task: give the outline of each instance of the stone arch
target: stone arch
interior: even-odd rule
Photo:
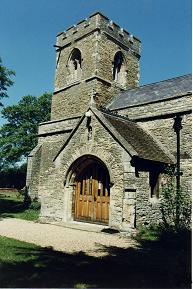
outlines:
[[[71,82],[76,81],[81,79],[82,69],[82,57],[81,52],[78,48],[74,48],[71,52],[68,59],[67,66],[68,75],[67,78],[67,82]]]
[[[84,154],[79,157],[71,163],[65,175],[65,177],[64,182],[67,187],[69,186],[73,186],[77,175],[81,172],[82,169],[84,169],[84,165],[85,165],[87,161],[87,165],[93,161],[95,161],[101,163],[101,165],[105,167],[109,174],[110,181],[110,185],[113,186],[114,182],[113,177],[111,171],[111,169],[107,163],[99,157],[95,155],[91,154]]]
[[[126,67],[126,61],[123,53],[121,52],[123,51],[117,51],[114,56],[113,63],[112,61],[113,66],[112,68],[113,80],[117,83],[124,86],[126,83],[127,72]]]

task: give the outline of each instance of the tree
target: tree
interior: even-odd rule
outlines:
[[[13,86],[13,81],[11,80],[11,76],[15,75],[15,72],[11,70],[8,69],[2,65],[2,61],[0,57],[0,99],[7,97],[8,97],[7,90],[7,88],[11,86],[12,84]],[[3,106],[2,102],[0,100],[0,106]]]
[[[25,160],[28,155],[32,149],[36,146],[37,142],[38,123],[46,121],[50,119],[51,101],[51,94],[45,93],[38,97],[33,96],[29,95],[25,96],[15,105],[9,106],[2,109],[2,115],[8,122],[2,126],[0,130],[0,168],[3,168],[3,170],[8,167],[12,167]]]
[[[3,188],[14,188],[21,189],[25,186],[26,180],[26,174],[27,164],[25,163],[21,164],[23,165],[12,167],[7,167],[3,169],[5,170],[1,170],[0,175],[0,187]]]

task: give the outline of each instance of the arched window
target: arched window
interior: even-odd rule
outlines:
[[[126,82],[126,72],[127,74],[125,67],[125,63],[123,55],[124,54],[120,51],[119,51],[115,54],[113,64],[113,80],[118,83],[122,85],[124,85]]]
[[[81,53],[79,49],[75,48],[71,53],[70,57],[69,58],[67,68],[68,66],[68,77],[67,81],[70,82],[78,80],[81,78],[82,69],[81,67],[82,61],[81,57]]]

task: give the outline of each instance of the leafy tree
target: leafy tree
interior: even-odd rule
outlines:
[[[41,122],[46,121],[50,119],[51,101],[51,94],[45,93],[38,97],[33,96],[29,95],[25,96],[15,105],[9,106],[2,109],[2,116],[6,119],[7,123],[3,125],[0,129],[0,168],[4,168],[14,166],[19,162],[24,161],[27,156],[30,152],[37,144],[37,140],[38,124]]]
[[[1,170],[0,175],[0,187],[3,188],[14,188],[21,189],[25,186],[26,180],[26,173],[27,165],[26,163],[22,164],[23,165],[12,167],[5,167],[4,170]]]
[[[13,81],[11,80],[11,76],[15,75],[15,72],[11,70],[8,69],[2,65],[2,61],[0,57],[0,99],[7,97],[8,97],[7,90],[7,88],[11,86],[12,84],[13,86]],[[0,102],[0,106],[3,106],[2,102]]]

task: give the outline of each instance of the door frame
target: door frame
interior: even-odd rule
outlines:
[[[71,162],[69,163],[68,168],[65,173],[65,176],[63,180],[64,187],[63,196],[63,215],[62,220],[65,222],[71,222],[75,221],[75,186],[76,176],[82,171],[85,166],[86,163],[95,161],[100,163],[101,165],[105,167],[109,175],[110,179],[110,190],[109,211],[109,223],[106,225],[111,226],[112,224],[112,219],[111,200],[114,195],[114,176],[112,175],[112,171],[110,166],[110,162],[105,159],[103,159],[103,154],[102,157],[94,154],[82,154]]]
[[[90,163],[85,163],[84,167],[76,177],[75,180],[74,207],[74,220],[79,221],[92,223],[107,224],[109,223],[109,217],[110,195],[110,178],[109,173],[107,169],[101,162],[94,160],[93,159]]]

